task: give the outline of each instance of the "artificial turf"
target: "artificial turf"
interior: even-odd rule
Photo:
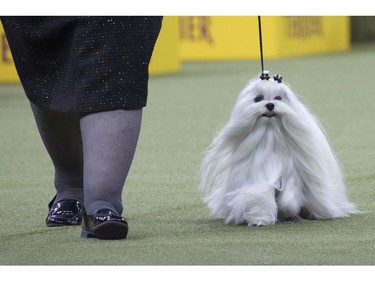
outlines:
[[[47,204],[54,194],[52,165],[39,137],[28,102],[20,85],[0,85],[0,265],[375,265],[375,188],[375,126],[372,121],[375,104],[374,84],[375,44],[353,46],[349,52],[296,58],[266,60],[265,64],[272,74],[279,72],[319,118],[327,132],[344,169],[349,197],[364,213],[343,219],[294,223],[284,223],[262,227],[230,226],[213,217],[201,199],[202,195],[197,188],[198,169],[204,153],[214,134],[227,120],[238,94],[250,78],[259,72],[259,61],[197,62],[183,63],[181,72],[174,74],[150,77],[148,106],[144,110],[142,130],[135,158],[123,192],[124,214],[128,220],[130,228],[128,239],[117,241],[104,241],[80,238],[80,227],[47,228],[44,222],[47,212]]]

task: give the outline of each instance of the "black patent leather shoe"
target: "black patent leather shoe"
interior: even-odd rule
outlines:
[[[106,209],[101,209],[94,215],[90,215],[84,214],[83,217],[82,229],[81,238],[94,238],[110,240],[115,239],[126,239],[128,232],[128,224],[125,218],[121,217],[116,213],[110,210]]]
[[[74,200],[64,200],[57,202],[55,202],[56,195],[48,205],[49,208],[49,212],[46,219],[46,223],[48,227],[69,226],[76,225],[80,225],[82,221],[82,216],[84,212],[84,208],[82,204],[78,201]]]

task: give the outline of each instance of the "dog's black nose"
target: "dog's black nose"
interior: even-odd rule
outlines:
[[[264,106],[270,111],[272,111],[274,108],[274,104],[272,103],[268,103]]]

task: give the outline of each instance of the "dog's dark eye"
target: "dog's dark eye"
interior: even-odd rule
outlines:
[[[282,100],[281,96],[277,96],[273,99],[278,100]]]
[[[257,96],[254,100],[255,102],[259,102],[263,100],[265,98],[261,95],[259,96]]]

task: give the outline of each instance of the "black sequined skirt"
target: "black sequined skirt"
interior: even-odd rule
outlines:
[[[86,17],[1,17],[2,22],[19,76],[27,96],[32,103],[60,112],[85,113],[122,109],[133,110],[146,106],[148,85],[148,67],[157,37],[161,28],[162,17],[141,17],[137,16],[121,17],[101,17],[90,16]]]

